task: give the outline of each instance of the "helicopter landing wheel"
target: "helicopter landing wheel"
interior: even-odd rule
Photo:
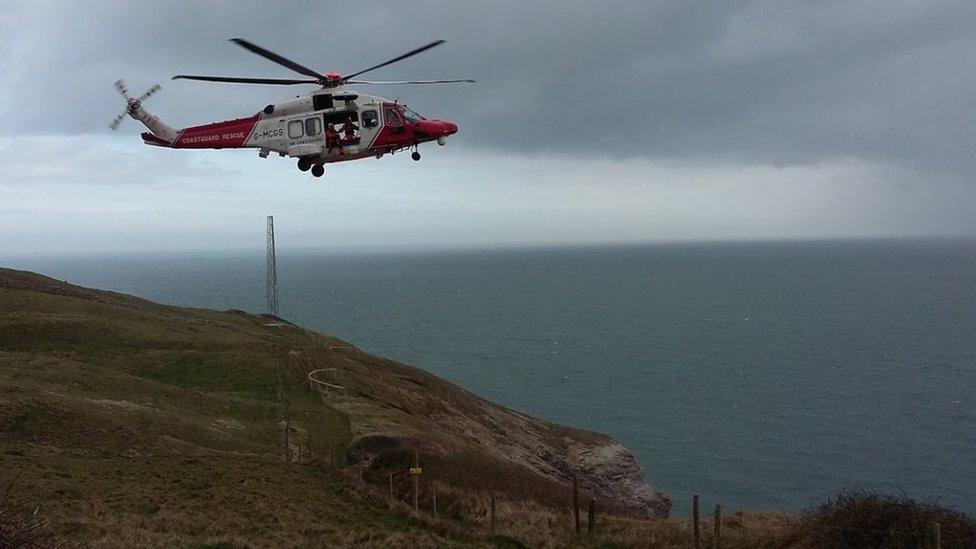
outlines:
[[[313,176],[317,178],[322,176],[325,172],[325,168],[320,164],[316,164],[311,167],[311,172]]]
[[[306,158],[300,158],[297,163],[298,169],[304,172],[309,170],[312,166],[311,161]]]
[[[414,151],[411,155],[411,158],[415,161],[419,161],[421,158],[421,156],[419,152],[418,151]]]

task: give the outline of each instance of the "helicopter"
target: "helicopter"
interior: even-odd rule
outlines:
[[[162,88],[157,83],[139,97],[131,97],[121,79],[114,86],[126,102],[126,107],[109,125],[115,131],[127,115],[144,124],[149,131],[141,134],[144,144],[177,149],[213,149],[246,148],[258,149],[260,158],[266,158],[272,153],[297,159],[297,168],[320,178],[325,172],[324,164],[373,157],[378,158],[404,150],[412,150],[411,158],[420,161],[419,144],[429,142],[445,145],[447,137],[458,133],[458,125],[449,121],[425,118],[402,103],[349,90],[346,86],[358,84],[379,85],[473,83],[471,79],[376,81],[357,79],[363,74],[390,65],[444,44],[445,40],[436,40],[381,63],[347,75],[336,72],[320,73],[242,38],[232,38],[231,42],[302,75],[302,79],[176,75],[171,78],[211,82],[278,85],[319,85],[318,89],[281,103],[269,104],[252,116],[178,129],[171,127],[143,107],[143,102]]]

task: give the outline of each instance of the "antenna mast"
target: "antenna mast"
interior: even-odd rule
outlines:
[[[273,216],[269,215],[267,218],[267,267],[266,297],[268,308],[268,313],[278,318],[278,293],[276,271],[275,242]]]

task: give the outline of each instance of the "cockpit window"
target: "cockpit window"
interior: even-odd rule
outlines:
[[[406,119],[408,123],[412,123],[416,122],[420,120],[425,120],[425,117],[416,112],[405,105],[402,106]]]
[[[386,126],[402,126],[402,121],[397,110],[392,107],[386,107],[384,110],[384,116],[386,120]]]

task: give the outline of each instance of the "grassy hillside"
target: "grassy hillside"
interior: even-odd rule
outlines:
[[[404,515],[363,501],[340,476],[318,463],[335,449],[340,461],[351,437],[349,418],[303,386],[298,373],[286,370],[282,390],[292,428],[306,432],[312,448],[306,463],[283,462],[274,334],[262,317],[166,307],[132,297],[77,288],[31,274],[0,270],[0,481],[13,484],[10,497],[29,501],[51,519],[57,531],[72,539],[98,545],[290,545],[362,543],[367,545],[463,543],[463,536],[444,537]],[[313,336],[292,330],[294,339],[310,344]],[[320,337],[319,344],[337,343]]]
[[[78,287],[31,273],[0,269],[0,482],[13,482],[12,497],[39,506],[60,534],[94,545],[320,544],[409,545],[483,543],[487,536],[488,493],[498,494],[500,527],[507,520],[502,509],[547,510],[569,501],[567,448],[597,448],[612,442],[607,436],[550,425],[495,405],[423,371],[363,353],[348,343],[261,316],[165,306],[130,296]],[[424,467],[420,501],[426,512],[415,516],[404,503],[411,500],[408,469],[418,454]],[[598,468],[577,473],[599,496]],[[438,492],[439,524],[429,518],[435,486]],[[394,477],[394,510],[387,500],[390,474]],[[606,508],[627,508],[605,493]],[[566,532],[562,524],[552,534],[555,540]],[[310,382],[308,373],[331,386]]]

